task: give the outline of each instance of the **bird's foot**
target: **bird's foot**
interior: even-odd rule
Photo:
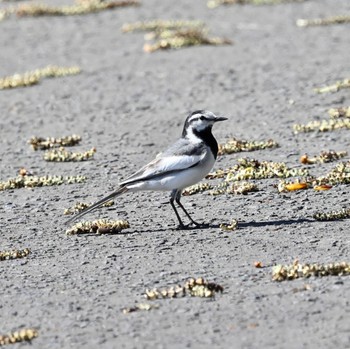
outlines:
[[[196,223],[195,226],[195,228],[201,229],[205,228],[209,228],[211,226],[207,223]]]
[[[193,225],[197,228],[208,228],[210,225],[207,223],[199,223],[191,219],[191,223],[188,225]]]
[[[206,223],[198,223],[193,221],[187,225],[181,224],[177,226],[176,230],[188,230],[199,229],[208,228],[210,225]]]

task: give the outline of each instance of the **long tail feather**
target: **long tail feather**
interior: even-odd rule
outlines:
[[[88,213],[101,206],[105,203],[113,198],[118,196],[128,191],[128,188],[126,187],[120,187],[119,189],[90,206],[86,208],[82,211],[68,220],[65,224],[67,225],[79,219]]]

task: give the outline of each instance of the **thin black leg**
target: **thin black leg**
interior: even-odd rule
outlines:
[[[171,196],[170,203],[174,211],[179,222],[179,228],[183,229],[185,226],[182,221],[174,204],[174,198],[172,197]]]
[[[192,218],[181,203],[179,197],[178,197],[175,199],[177,203],[179,206],[190,220],[194,225],[199,226],[202,224],[198,223],[192,219]]]

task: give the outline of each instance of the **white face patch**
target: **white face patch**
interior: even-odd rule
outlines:
[[[196,130],[200,132],[209,127],[213,125],[215,121],[215,116],[214,114],[210,112],[205,112],[207,113],[198,113],[191,116],[188,120],[189,125],[189,129]]]
[[[187,131],[186,137],[188,138],[191,143],[201,143],[202,141],[199,137],[194,134],[193,129],[191,126]],[[197,129],[198,131],[198,128],[194,128]]]

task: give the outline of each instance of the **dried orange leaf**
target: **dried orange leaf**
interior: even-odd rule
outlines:
[[[254,261],[254,266],[257,268],[262,268],[263,266],[261,261],[256,261],[255,263]]]
[[[310,159],[306,154],[305,154],[301,156],[299,160],[301,162],[299,163],[306,164],[312,164],[315,162],[311,160]]]
[[[320,191],[329,190],[333,187],[330,185],[325,184],[323,185],[318,185],[314,186],[314,190]]]
[[[305,189],[307,189],[307,183],[292,183],[290,184],[286,184],[285,187],[288,191],[295,191]]]

